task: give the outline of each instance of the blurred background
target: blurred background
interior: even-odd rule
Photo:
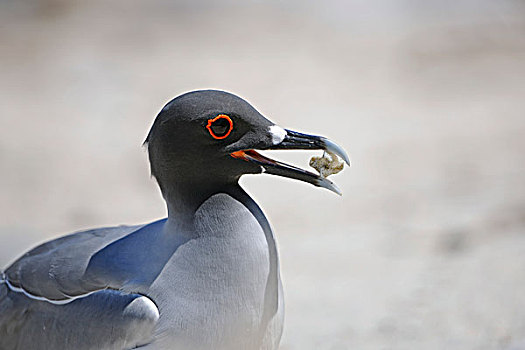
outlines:
[[[0,269],[38,243],[77,230],[106,225],[144,223],[164,216],[166,211],[157,186],[149,176],[147,156],[141,145],[156,114],[172,97],[192,89],[215,88],[235,92],[252,103],[265,116],[284,127],[324,135],[340,143],[350,152],[354,165],[333,178],[344,192],[343,198],[299,182],[268,176],[246,177],[241,181],[269,216],[279,241],[286,300],[286,320],[281,349],[525,349],[525,1],[460,0],[207,1],[0,0]],[[312,152],[276,153],[272,156],[306,168]]]

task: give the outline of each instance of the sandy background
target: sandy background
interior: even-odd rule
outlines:
[[[106,225],[143,223],[166,215],[156,183],[149,178],[147,158],[141,144],[157,112],[171,98],[185,91],[201,88],[218,88],[235,92],[252,102],[264,115],[285,127],[328,136],[347,148],[354,166],[334,178],[345,194],[342,198],[304,184],[270,176],[249,176],[242,181],[270,217],[279,240],[287,307],[283,349],[525,349],[525,3],[521,1],[288,1],[200,2],[159,0],[139,2],[124,1],[0,0],[0,267],[4,267],[35,244],[72,231]],[[279,153],[273,156],[305,167],[311,153]]]

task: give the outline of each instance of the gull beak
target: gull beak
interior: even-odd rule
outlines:
[[[232,157],[255,163],[262,167],[264,173],[291,178],[306,182],[318,187],[323,187],[337,194],[341,195],[342,193],[336,185],[331,181],[319,175],[297,167],[265,157],[252,149],[242,150],[231,153]],[[286,133],[282,141],[264,149],[271,150],[324,150],[332,153],[344,160],[347,165],[351,164],[348,156],[344,149],[332,141],[322,136],[310,135],[297,132],[290,130],[285,130]]]

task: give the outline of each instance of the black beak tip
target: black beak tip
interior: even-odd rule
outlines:
[[[348,155],[345,150],[334,142],[329,139],[323,137],[322,140],[323,141],[325,150],[335,154],[344,160],[345,163],[349,166],[350,166],[350,159]]]
[[[327,189],[332,192],[340,196],[342,196],[342,192],[338,187],[337,185],[336,185],[331,181],[327,179],[319,176],[315,184],[316,186],[321,187]]]

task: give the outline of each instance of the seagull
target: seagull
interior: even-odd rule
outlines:
[[[146,139],[152,175],[157,181],[167,205],[168,218],[142,225],[100,228],[70,234],[43,244],[29,251],[0,274],[0,350],[57,349],[214,349],[278,349],[283,327],[283,296],[276,243],[270,224],[260,208],[238,183],[241,175],[266,173],[300,180],[340,194],[339,189],[329,180],[313,173],[263,156],[255,150],[316,149],[332,152],[349,164],[348,156],[342,148],[327,138],[286,130],[268,120],[246,101],[230,93],[214,90],[200,90],[186,93],[171,100],[158,114]]]

